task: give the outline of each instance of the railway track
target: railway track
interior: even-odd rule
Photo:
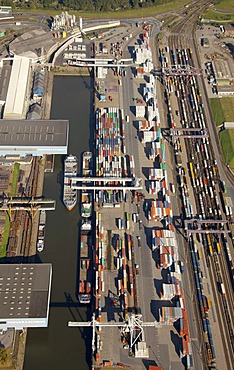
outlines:
[[[199,176],[199,174],[195,172],[198,165],[202,173],[205,173],[207,185],[206,186],[207,191],[202,190],[195,184],[195,180],[192,175],[191,182],[192,180],[192,186],[196,188],[194,194],[197,212],[196,213],[201,215],[206,219],[213,217],[217,219],[223,218],[220,208],[220,214],[210,214],[210,209],[212,213],[218,207],[217,198],[211,199],[208,194],[208,189],[212,188],[213,185],[212,180],[212,173],[211,176],[207,168],[204,168],[204,152],[203,155],[199,149],[199,153],[196,152],[195,141],[189,141],[185,138],[185,144],[188,160],[192,163],[194,170],[196,180]],[[229,283],[229,276],[227,276],[227,265],[222,260],[223,264],[222,269],[218,268],[223,281],[227,287],[228,294],[222,300],[222,306],[220,306],[220,302],[218,302],[219,308],[222,312],[219,316],[219,320],[221,320],[220,331],[223,342],[227,341],[227,346],[224,346],[227,362],[229,361],[229,368],[230,370],[232,361],[228,359],[233,357],[233,354],[228,349],[232,348],[233,333],[232,326],[232,311],[227,307],[231,307],[233,299],[233,292]],[[217,284],[218,276],[212,259],[213,253],[211,243],[213,236],[204,235],[203,242],[207,260],[207,264],[213,272],[209,272],[213,287],[213,289],[217,290]],[[203,145],[208,148],[205,157],[208,164],[206,163],[205,167],[210,167],[211,159],[213,156],[213,150],[208,140],[204,139],[205,141]],[[184,108],[185,112],[184,120],[187,115],[189,122],[193,118],[193,114],[190,108],[187,101]],[[180,77],[180,83],[184,83],[186,96],[188,96],[191,92],[188,85],[186,85],[187,80],[184,76],[182,79]],[[225,326],[223,323],[222,317],[225,317]],[[198,199],[200,195],[202,202]],[[226,301],[230,301],[228,305],[226,303]],[[209,358],[210,357],[209,348],[208,349]],[[218,297],[219,301],[222,298]],[[215,353],[213,357],[215,360]],[[222,256],[218,257],[222,259]]]
[[[213,257],[212,244],[218,241],[212,235],[208,237],[203,233],[205,243],[204,250],[212,287],[218,315],[220,332],[223,343],[228,343],[224,346],[224,350],[228,368],[231,369],[234,362],[233,351],[233,309],[234,301],[232,283],[230,280],[230,273],[227,264],[228,257],[227,252],[223,246],[224,253],[218,254],[215,252]],[[195,177],[190,179],[195,183],[191,186],[196,187],[196,182],[204,173],[207,177],[205,186],[205,191],[198,187],[199,190],[193,191],[197,210],[197,214],[203,215],[203,219],[208,219],[212,217],[216,219],[222,219],[223,215],[221,202],[216,191],[216,186],[213,180],[214,174],[217,182],[220,178],[218,170],[214,173],[210,170],[214,153],[213,148],[209,140],[205,141],[207,148],[206,153],[200,153],[198,141],[184,139],[188,159],[196,168]],[[190,66],[199,67],[198,56],[194,38],[196,23],[197,18],[209,4],[199,0],[196,4],[197,8],[190,15],[190,16],[178,21],[172,30],[172,34],[168,38],[170,50],[176,50],[176,54],[175,59],[180,61],[180,50],[192,46],[195,53],[195,62],[190,54],[189,62]],[[188,126],[183,127],[190,127],[193,121],[193,127],[200,127],[196,121],[194,126],[194,111],[188,102],[181,106],[178,98],[178,104],[180,108],[180,115],[182,116],[184,108],[186,114],[189,118]],[[186,97],[191,93],[191,87],[185,77],[177,77],[180,83],[185,85]],[[217,287],[218,280],[225,284],[226,296],[222,297]],[[212,358],[209,347],[208,346],[208,354],[209,362]],[[204,154],[206,154],[208,165],[204,164]],[[205,122],[209,118],[204,114]],[[173,59],[171,65],[176,64]],[[215,353],[213,353],[213,360],[215,360]],[[200,84],[205,82],[201,79]],[[185,122],[182,121],[182,127]],[[201,98],[197,99],[201,102]],[[216,210],[216,214],[212,214]],[[201,315],[205,313],[201,311]]]
[[[229,332],[230,340],[230,345],[234,354],[234,335],[233,331],[234,317],[233,309],[234,305],[234,299],[232,281],[232,277],[228,268],[228,254],[227,249],[223,244],[223,249],[224,253],[216,254],[219,264],[219,271],[225,285],[226,297],[222,299],[223,306],[227,323],[227,332]],[[198,84],[200,82],[203,86],[203,92],[205,92],[205,97],[208,102],[208,98],[203,78],[199,78]],[[212,143],[209,147],[210,158],[215,158],[215,157]],[[194,53],[195,53],[198,64],[200,59],[198,53],[198,52],[196,47],[194,47]],[[233,182],[232,176],[229,171],[225,171],[228,176],[230,181]],[[208,103],[208,109],[210,117],[212,117],[212,112]],[[221,218],[227,218],[221,208]],[[219,172],[218,169],[216,175],[218,180],[220,179]],[[218,206],[213,202],[209,205],[212,207]],[[230,365],[230,370],[232,367],[233,361]],[[221,201],[219,198],[219,203],[221,206]],[[206,116],[206,120],[210,119]],[[193,65],[195,65],[192,60]],[[221,148],[218,146],[219,150]],[[219,184],[220,187],[220,181]]]
[[[32,229],[32,215],[29,215],[27,212],[23,211],[23,221],[22,219],[23,231],[21,245],[20,249],[21,251],[21,255],[25,256],[26,258],[29,254],[30,250],[30,245]],[[39,162],[37,157],[34,157],[29,177],[26,186],[25,191],[25,195],[28,196],[36,196],[37,185],[38,173]]]

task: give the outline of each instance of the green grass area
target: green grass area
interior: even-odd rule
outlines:
[[[9,236],[10,228],[10,221],[8,216],[7,214],[6,219],[4,229],[2,242],[0,248],[0,258],[2,258],[6,256],[6,250]]]
[[[221,103],[221,99],[217,98],[213,98],[211,99],[210,100],[210,104],[213,114],[214,119],[216,126],[217,126],[221,125],[224,121],[225,119]]]
[[[215,20],[218,22],[229,21],[229,22],[233,22],[234,20],[234,13],[232,14],[223,13],[215,11],[211,9],[208,9],[207,11],[202,14],[202,18],[208,19]]]
[[[233,116],[234,108],[234,98],[230,97],[231,98],[214,98],[210,99],[210,105],[212,109],[213,115],[215,122],[216,126],[220,126],[223,122],[228,121],[226,122],[231,122],[234,120]]]
[[[130,9],[114,11],[104,12],[93,12],[73,11],[69,10],[69,14],[74,14],[78,17],[93,19],[121,19],[138,18],[145,17],[154,16],[158,14],[170,11],[177,9],[189,2],[189,0],[174,0],[168,2],[164,4],[152,6],[144,8]],[[28,9],[20,9],[15,11],[15,13],[44,13],[53,16],[61,12],[61,11],[57,10],[39,9],[32,10]]]
[[[225,121],[230,122],[234,121],[234,98],[232,97],[228,97],[230,98],[221,98],[220,101],[222,108],[225,120]]]
[[[234,1],[232,0],[216,0],[215,3],[215,8],[222,10],[233,11],[234,11]]]
[[[11,351],[12,353],[12,348],[0,348],[0,369],[9,370],[13,370],[14,368],[12,361],[12,356]]]
[[[11,189],[11,196],[14,196],[16,192],[16,190],[19,174],[20,165],[19,163],[15,163],[14,166],[13,175]]]
[[[5,225],[4,229],[2,242],[0,248],[0,258],[2,258],[6,256],[6,250],[9,236],[10,228],[10,221],[8,215],[6,218]],[[10,195],[13,196],[15,196],[18,179],[20,166],[19,163],[15,163],[14,166],[12,182],[11,186],[11,190]]]
[[[234,170],[234,129],[225,129],[224,131],[220,132],[220,140],[223,152],[223,155],[226,163],[229,164],[229,165],[233,172]]]
[[[224,122],[233,121],[234,103],[234,98],[213,98],[209,100],[216,126],[220,125]],[[226,129],[220,132],[219,136],[225,162],[230,165],[231,168],[234,172],[234,129]]]

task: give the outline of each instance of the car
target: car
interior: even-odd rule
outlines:
[[[140,249],[141,245],[141,240],[140,236],[137,236],[138,246]]]
[[[172,182],[171,184],[171,191],[174,195],[175,191],[175,186]]]
[[[134,213],[133,212],[132,217],[133,222],[137,222],[137,215],[138,214]]]

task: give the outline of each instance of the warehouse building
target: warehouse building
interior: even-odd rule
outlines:
[[[227,97],[231,96],[230,97],[234,95],[234,85],[233,85],[229,84],[231,85],[222,86],[218,86],[218,96],[223,97],[221,96]]]
[[[27,114],[27,119],[30,120],[40,120],[41,114],[41,106],[37,103],[32,104],[29,108],[29,110]]]
[[[34,75],[34,77],[32,93],[33,98],[35,101],[40,99],[41,97],[42,99],[44,88],[44,71],[36,71]]]
[[[28,81],[30,69],[30,59],[23,57],[15,56],[14,58],[9,84],[6,100],[3,118],[6,119],[22,119],[26,117],[24,113],[25,109],[25,104],[27,91]]]
[[[232,74],[231,71],[230,66],[227,60],[219,59],[217,59],[213,61],[213,67],[216,79],[230,79],[232,78]]]
[[[40,156],[47,154],[67,154],[69,126],[69,120],[8,120],[4,119],[0,121],[0,156],[13,155],[11,154],[23,156],[29,155]]]
[[[49,308],[51,287],[52,271],[52,264],[1,264],[0,287],[0,299],[1,303],[0,308],[0,329],[5,330],[12,328],[18,330],[30,327],[48,327]]]

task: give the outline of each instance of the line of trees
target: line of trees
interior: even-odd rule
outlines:
[[[20,0],[16,1],[12,0],[0,0],[0,5],[6,5],[11,6],[14,8],[27,8],[34,9],[38,8],[55,9],[61,10],[64,9],[72,10],[93,11],[113,11],[122,9],[141,8],[164,3],[170,2],[172,0],[53,0]]]

